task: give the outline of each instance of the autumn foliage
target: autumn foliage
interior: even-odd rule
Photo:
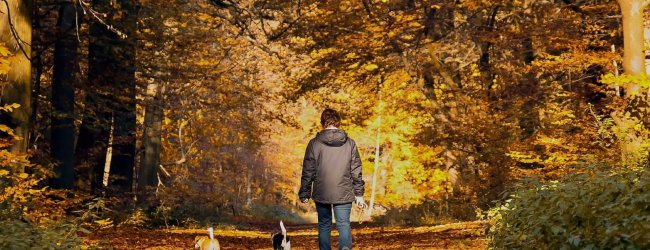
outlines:
[[[535,246],[546,247],[647,247],[647,239],[636,234],[647,229],[639,224],[625,232],[620,220],[645,221],[649,198],[644,196],[650,139],[647,98],[650,80],[643,70],[644,37],[629,34],[643,26],[644,17],[629,11],[632,5],[644,9],[646,1],[597,1],[391,0],[333,1],[245,0],[165,1],[137,0],[94,1],[12,0],[0,3],[0,89],[0,219],[18,230],[0,231],[1,238],[13,231],[35,236],[33,242],[71,238],[60,243],[78,245],[86,230],[188,227],[196,228],[215,224],[260,227],[280,219],[293,223],[313,222],[314,205],[301,203],[297,197],[302,159],[308,141],[322,128],[317,120],[323,108],[333,108],[343,115],[342,128],[358,143],[370,209],[352,215],[379,225],[421,226],[491,218],[491,247],[500,248]],[[601,210],[589,208],[596,199]],[[601,219],[611,224],[597,225]]]

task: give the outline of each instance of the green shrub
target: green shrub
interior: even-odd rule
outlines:
[[[618,173],[596,171],[592,173],[576,174],[565,177],[559,181],[544,185],[538,184],[534,188],[518,191],[504,204],[490,211],[488,215],[492,220],[490,248],[495,249],[650,249],[650,170],[637,170]]]
[[[74,233],[70,233],[69,228],[65,227],[54,227],[50,228],[42,227],[38,227],[22,221],[11,220],[0,222],[0,249],[14,249],[18,250],[37,249],[80,249],[81,241]]]

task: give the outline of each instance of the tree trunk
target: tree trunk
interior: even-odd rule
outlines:
[[[86,180],[90,182],[90,188],[95,192],[99,192],[102,188],[104,166],[110,131],[111,112],[108,106],[109,102],[108,97],[92,87],[99,88],[100,84],[94,84],[95,80],[89,80],[86,92],[86,98],[84,108],[84,116],[80,128],[76,151],[76,164],[75,169],[77,177],[86,176]],[[97,49],[91,42],[89,50],[89,78],[96,76],[97,60],[93,59],[93,55]]]
[[[97,11],[108,14],[105,20],[110,26],[95,21],[90,28],[88,83],[86,91],[86,98],[84,118],[80,131],[78,146],[78,156],[84,160],[81,165],[87,165],[91,174],[91,187],[96,192],[102,188],[103,172],[112,114],[115,118],[113,148],[111,165],[112,181],[109,185],[113,184],[122,191],[131,191],[135,152],[135,36],[137,7],[133,1],[126,0],[114,1],[108,1],[94,0],[93,6]]]
[[[109,185],[109,181],[111,172],[111,166],[113,154],[114,133],[115,129],[115,119],[114,114],[111,118],[109,137],[106,152],[103,170],[101,174],[102,176],[102,187],[106,187]]]
[[[3,114],[0,117],[0,122],[13,128],[15,134],[22,138],[15,142],[10,151],[17,152],[24,152],[27,150],[29,137],[29,130],[31,126],[32,109],[31,96],[31,54],[32,22],[31,22],[33,2],[30,0],[9,0],[0,2],[0,43],[4,43],[15,57],[15,59],[10,66],[11,68],[7,75],[6,82],[1,83],[1,105],[18,103],[21,107],[8,114]]]
[[[493,97],[492,92],[493,94],[492,87],[494,83],[494,74],[492,68],[490,57],[490,51],[493,45],[491,41],[482,41],[478,44],[481,51],[481,55],[479,59],[479,69],[483,83],[486,87],[485,91],[486,91],[488,98]],[[487,25],[483,25],[484,29],[482,30],[487,33],[488,33],[493,31],[496,23],[496,17],[500,6],[494,6],[489,16],[487,21]]]
[[[644,36],[644,10],[648,3],[646,0],[618,0],[622,12],[623,22],[624,47],[623,68],[626,74],[633,75],[639,75],[645,72]],[[638,92],[640,87],[635,84],[630,84],[625,87],[627,97],[631,96]]]
[[[367,213],[368,217],[372,216],[374,206],[376,190],[378,178],[379,163],[380,159],[379,160],[380,154],[380,146],[381,124],[381,109],[380,107],[382,98],[381,97],[381,82],[380,82],[378,94],[379,97],[377,107],[378,105],[377,112],[378,110],[377,125],[376,142],[375,149],[375,153],[374,166],[372,183],[371,194],[369,203],[369,207]],[[383,82],[383,78],[381,81]]]
[[[147,93],[145,101],[145,106],[143,142],[144,152],[140,164],[138,175],[138,190],[140,194],[139,201],[144,202],[146,198],[146,192],[149,188],[157,186],[157,174],[160,163],[161,141],[161,133],[163,116],[162,95],[163,90],[158,83],[150,83],[147,88]]]
[[[247,163],[246,168],[246,179],[245,177],[246,185],[246,207],[249,208],[251,207],[252,203],[252,165],[251,163]]]
[[[76,36],[76,22],[77,14],[76,7],[73,3],[67,2],[62,2],[59,8],[59,15],[57,23],[57,30],[58,36],[55,44],[54,57],[54,71],[52,87],[51,142],[50,144],[52,157],[56,163],[55,172],[56,176],[52,181],[52,187],[57,188],[72,189],[74,186],[74,138],[75,134],[74,115],[74,98],[75,78],[77,71],[77,50],[79,43]]]
[[[123,191],[131,191],[133,182],[133,175],[135,163],[136,141],[135,133],[136,125],[135,79],[136,41],[137,16],[138,8],[136,1],[128,0],[120,0],[118,6],[112,6],[113,16],[112,20],[115,20],[117,26],[126,37],[119,38],[113,41],[114,48],[113,55],[116,71],[112,72],[117,90],[114,102],[117,105],[115,109],[115,125],[113,147],[113,157],[111,165],[111,171],[114,178],[112,183],[118,188]],[[107,2],[105,1],[97,0],[97,2]]]
[[[630,164],[635,164],[645,155],[647,158],[647,152],[641,152],[641,145],[643,144],[644,138],[638,135],[634,128],[638,124],[646,125],[644,119],[647,115],[647,99],[639,94],[640,86],[632,83],[624,86],[627,108],[621,113],[616,112],[611,115],[616,125],[625,134],[620,137],[621,151],[621,155],[623,162]],[[618,0],[622,14],[624,42],[624,47],[623,68],[625,74],[638,76],[645,74],[644,31],[644,10],[650,1],[646,0]]]

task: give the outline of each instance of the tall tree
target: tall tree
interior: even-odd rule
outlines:
[[[618,0],[621,9],[623,20],[624,50],[623,67],[626,74],[635,75],[639,75],[645,72],[644,36],[644,11],[650,1],[646,0]],[[638,91],[639,86],[635,84],[631,84],[625,88],[629,92],[625,95],[632,95]]]
[[[74,145],[75,139],[74,108],[75,79],[78,72],[77,51],[79,44],[76,34],[78,12],[75,4],[71,2],[61,2],[59,8],[59,15],[57,23],[57,30],[58,36],[55,43],[54,58],[54,70],[52,88],[51,143],[51,153],[53,158],[57,165],[55,169],[56,176],[52,181],[52,186],[56,188],[61,188],[70,189],[74,187]]]
[[[136,66],[135,62],[136,58],[136,47],[137,41],[135,36],[137,25],[137,20],[139,8],[138,1],[130,0],[115,1],[117,2],[113,6],[115,13],[113,18],[123,34],[122,39],[115,40],[115,57],[114,62],[119,69],[113,75],[117,92],[115,93],[113,102],[115,105],[114,113],[113,156],[111,163],[111,173],[115,178],[113,183],[119,188],[126,191],[131,190],[133,179],[133,174],[135,163],[136,141],[136,80],[135,76]]]
[[[17,152],[23,152],[27,150],[29,137],[29,130],[31,126],[31,58],[32,23],[31,21],[33,1],[29,0],[3,0],[0,4],[0,43],[4,43],[10,49],[12,54],[16,55],[10,66],[11,69],[7,75],[7,82],[2,85],[0,105],[17,103],[21,106],[7,116],[2,118],[4,124],[8,124],[14,129],[14,133],[22,138],[12,146],[12,151]]]
[[[90,31],[88,80],[86,88],[86,97],[84,117],[80,131],[78,146],[78,156],[83,160],[79,165],[89,171],[92,189],[96,191],[102,188],[106,151],[108,144],[111,126],[114,126],[113,143],[113,155],[110,168],[111,176],[110,181],[123,191],[130,191],[132,183],[135,152],[135,47],[136,41],[134,36],[137,22],[137,4],[133,1],[128,0],[114,1],[105,1],[95,0],[92,7],[98,11],[107,14],[104,21],[97,21],[91,24]]]
[[[381,130],[382,104],[381,100],[382,100],[381,92],[382,88],[383,76],[380,75],[380,81],[378,89],[377,115],[377,127],[375,145],[375,150],[374,165],[372,181],[371,192],[370,200],[369,201],[368,216],[372,216],[373,211],[375,202],[375,197],[377,186],[378,179],[380,151],[381,137]]]
[[[145,201],[147,188],[155,187],[157,183],[157,174],[160,163],[161,141],[161,134],[163,114],[162,91],[161,85],[157,83],[150,83],[147,88],[145,103],[144,132],[143,137],[143,148],[144,150],[140,164],[138,175],[138,182],[139,200]]]
[[[644,28],[644,11],[650,2],[649,0],[618,0],[621,9],[623,25],[624,47],[623,67],[625,74],[635,76],[645,75]],[[617,126],[625,133],[620,136],[621,142],[621,155],[624,161],[629,163],[636,162],[643,155],[640,151],[644,138],[638,135],[633,127],[640,123],[647,123],[647,117],[643,117],[648,113],[644,107],[648,107],[647,98],[639,94],[641,87],[638,83],[632,82],[624,85],[625,93],[625,98],[628,103],[626,109],[622,114],[616,113],[612,115]]]

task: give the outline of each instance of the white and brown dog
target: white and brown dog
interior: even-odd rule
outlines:
[[[277,233],[273,233],[271,236],[273,246],[273,250],[290,250],[291,246],[289,238],[287,235],[287,232],[282,221],[280,221],[280,226],[281,232]]]
[[[209,229],[208,227],[209,238],[205,236],[197,236],[195,239],[195,249],[204,250],[220,250],[220,246],[218,241],[214,237],[214,231],[212,227],[210,227]]]

